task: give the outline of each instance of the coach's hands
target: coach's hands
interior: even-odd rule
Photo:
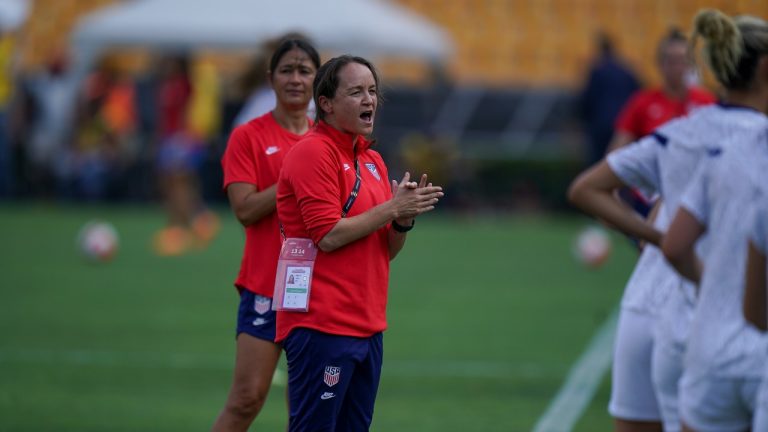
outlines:
[[[427,183],[427,174],[422,174],[419,182],[411,181],[409,172],[406,172],[399,184],[396,180],[392,180],[392,189],[393,197],[391,201],[393,208],[393,219],[399,224],[405,226],[409,226],[413,223],[413,219],[420,214],[433,210],[438,202],[444,195],[440,186],[435,186],[431,183]]]

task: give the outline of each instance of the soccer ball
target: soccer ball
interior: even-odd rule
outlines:
[[[80,230],[77,237],[77,245],[81,253],[89,260],[96,262],[103,262],[111,260],[115,255],[118,249],[119,241],[118,233],[112,224],[104,221],[95,220],[87,223]]]
[[[604,229],[596,226],[591,226],[582,230],[576,237],[573,247],[573,253],[576,259],[587,267],[594,268],[599,267],[606,262],[610,255],[612,248],[610,237]]]

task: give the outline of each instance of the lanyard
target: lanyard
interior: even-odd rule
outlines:
[[[358,195],[361,184],[361,178],[358,160],[356,157],[354,161],[356,177],[356,180],[350,195],[344,205],[342,210],[341,217],[344,218],[347,214],[351,208]]]
[[[355,166],[356,180],[352,190],[349,196],[342,209],[341,217],[344,218],[347,214],[351,208],[355,201],[358,195],[361,184],[361,178],[358,160],[359,159],[355,158],[354,163]],[[286,238],[283,227],[282,223],[279,223],[280,233],[282,238],[285,239]]]

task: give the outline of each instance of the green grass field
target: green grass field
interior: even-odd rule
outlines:
[[[156,207],[61,207],[45,205],[0,205],[0,431],[172,431],[208,429],[223,404],[231,380],[237,295],[231,284],[239,266],[243,233],[226,209],[221,209],[223,232],[207,250],[165,259],[152,254],[149,240],[164,218]],[[421,219],[392,268],[388,330],[385,334],[385,360],[372,431],[526,431],[532,428],[558,390],[565,376],[592,336],[617,303],[636,256],[623,239],[614,236],[614,254],[601,270],[587,270],[571,258],[570,242],[587,220],[581,217],[468,217],[439,214]],[[77,231],[87,220],[98,217],[111,221],[121,234],[121,248],[115,261],[101,265],[85,262],[73,245]],[[253,430],[280,431],[285,426],[284,385],[277,382]],[[605,410],[608,394],[606,379],[575,431],[608,430],[612,424]]]

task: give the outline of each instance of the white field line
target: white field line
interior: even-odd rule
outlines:
[[[571,431],[591,401],[604,375],[611,365],[614,340],[618,314],[617,307],[597,331],[586,349],[571,369],[563,385],[535,426],[532,432],[566,432]]]

